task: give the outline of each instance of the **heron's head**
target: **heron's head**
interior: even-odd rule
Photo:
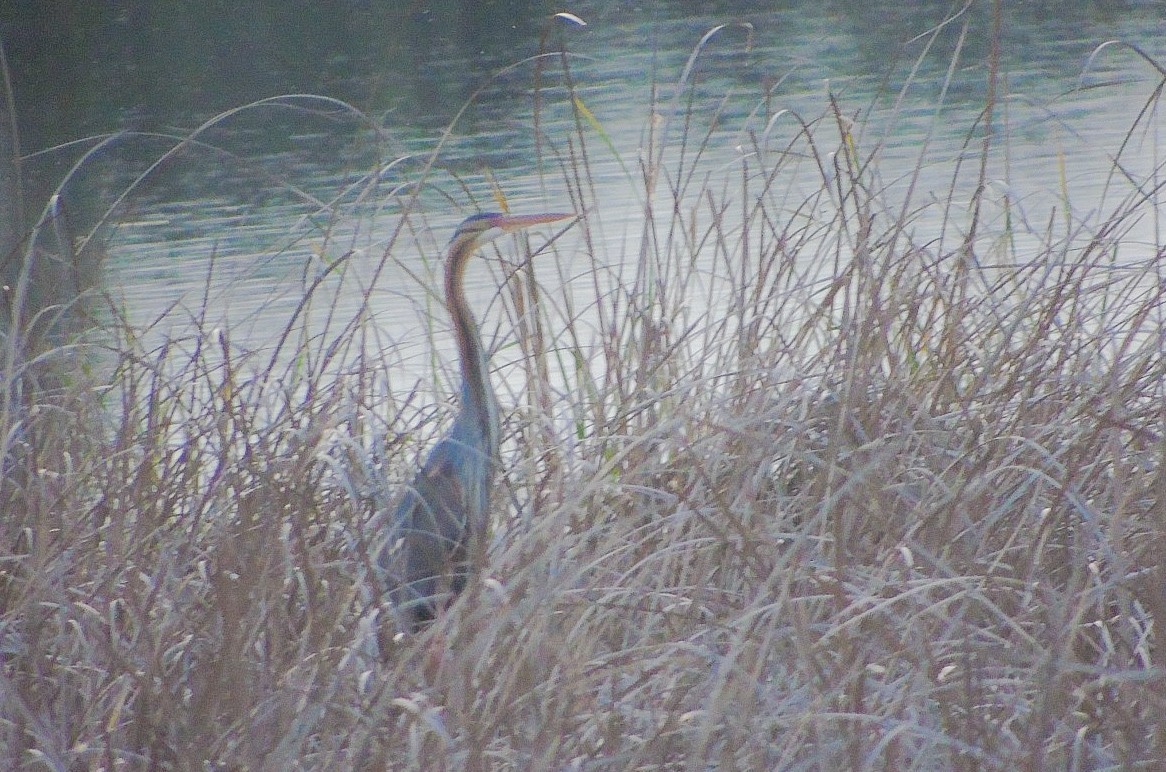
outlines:
[[[483,213],[468,217],[457,228],[451,240],[451,244],[463,240],[479,245],[486,243],[506,233],[513,232],[541,224],[559,221],[575,216],[568,213],[549,213],[522,215],[514,215],[498,213]]]

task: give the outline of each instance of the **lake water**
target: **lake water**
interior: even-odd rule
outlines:
[[[25,149],[97,132],[132,130],[85,164],[70,185],[83,192],[91,221],[128,190],[112,213],[105,276],[110,291],[150,337],[182,336],[195,324],[228,328],[234,343],[258,350],[270,345],[297,310],[308,284],[339,259],[345,262],[310,310],[323,335],[363,309],[405,387],[432,374],[431,331],[445,372],[451,360],[438,292],[442,250],[457,221],[474,211],[496,209],[501,195],[514,212],[570,209],[566,176],[557,162],[578,130],[586,141],[591,191],[586,222],[601,254],[582,256],[582,241],[569,231],[559,242],[555,266],[537,273],[550,292],[605,263],[604,281],[617,285],[633,273],[647,205],[640,164],[661,146],[671,175],[708,139],[692,173],[715,189],[733,184],[756,139],[780,149],[798,133],[794,115],[811,121],[827,114],[832,93],[844,114],[858,118],[853,140],[860,155],[880,146],[877,179],[892,202],[904,197],[913,178],[912,201],[971,200],[975,175],[957,161],[978,155],[984,131],[976,122],[987,93],[992,8],[981,2],[945,22],[947,2],[772,3],[578,3],[567,9],[588,24],[550,17],[539,3],[411,4],[408,11],[359,3],[321,4],[313,17],[282,11],[261,19],[237,7],[233,17],[145,17],[128,11],[94,31],[101,56],[79,85],[91,95],[74,116],[54,113],[25,129]],[[1125,40],[1166,63],[1166,27],[1156,4],[1050,2],[1006,5],[988,203],[1005,201],[1037,231],[1058,210],[1087,223],[1131,193],[1132,183],[1109,176],[1116,154],[1137,181],[1152,181],[1162,138],[1159,114],[1152,112],[1122,144],[1161,76],[1127,47],[1109,46],[1085,64],[1104,41]],[[471,302],[500,346],[509,336],[497,298],[506,267],[483,260],[469,275]],[[319,98],[300,97],[252,106],[192,132],[218,113],[273,94],[309,92],[359,105],[359,114]],[[1126,239],[1129,250],[1152,255],[1160,242],[1156,217],[1145,217]],[[29,158],[30,170],[48,179],[78,155],[76,146]],[[828,150],[841,146],[832,118],[813,132]],[[924,213],[914,225],[921,239],[942,228],[938,214]],[[811,191],[822,183],[809,164],[788,183]],[[703,35],[727,24],[706,42],[679,92],[676,87]],[[556,231],[546,227],[529,238],[535,248]],[[182,136],[191,139],[173,158],[166,154]],[[570,53],[530,61],[541,49]],[[516,244],[501,240],[501,252],[513,255]],[[416,191],[404,228],[401,212]]]

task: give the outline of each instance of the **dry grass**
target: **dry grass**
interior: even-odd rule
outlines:
[[[59,357],[51,385],[33,378],[19,331],[9,332],[0,493],[0,763],[10,768],[91,769],[1052,769],[1153,768],[1166,754],[1166,682],[1156,620],[1166,619],[1166,438],[1162,255],[1123,249],[1122,235],[1137,218],[1152,216],[1160,192],[1146,185],[1087,223],[1050,218],[1030,254],[958,199],[906,206],[877,185],[877,149],[866,154],[836,107],[780,145],[767,135],[731,170],[703,159],[713,142],[693,126],[639,169],[645,220],[640,251],[613,269],[598,237],[610,215],[596,205],[587,162],[593,128],[545,147],[586,218],[552,245],[573,275],[570,291],[556,297],[520,274],[505,305],[524,356],[497,380],[526,386],[509,394],[504,479],[496,492],[497,528],[486,577],[431,629],[372,656],[369,630],[379,600],[366,578],[375,512],[443,423],[417,396],[385,391],[387,361],[360,314],[307,335],[306,313],[291,316],[281,358],[247,349],[204,324],[189,338],[150,348],[130,325],[110,323],[88,339],[102,368]],[[913,223],[929,207],[950,224],[938,239],[916,243]],[[347,280],[342,260],[305,288],[305,310],[329,282]],[[790,197],[808,171],[820,181],[807,195]],[[588,307],[579,307],[579,284],[595,287]]]

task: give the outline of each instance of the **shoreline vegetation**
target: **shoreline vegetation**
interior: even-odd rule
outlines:
[[[559,98],[575,111],[575,133],[541,140],[546,175],[583,217],[568,233],[505,243],[499,347],[516,356],[494,359],[504,413],[502,474],[493,495],[494,533],[484,574],[428,631],[374,648],[382,599],[370,580],[378,514],[390,509],[418,458],[448,423],[449,363],[424,387],[393,379],[394,350],[361,308],[347,316],[331,304],[341,284],[369,294],[399,245],[430,230],[418,196],[430,167],[384,205],[400,222],[370,274],[358,275],[350,251],[310,267],[275,348],[254,350],[192,309],[190,335],[153,344],[94,283],[75,299],[32,306],[27,287],[55,220],[43,218],[6,290],[0,430],[0,764],[12,769],[1062,769],[1151,768],[1166,756],[1166,681],[1158,620],[1166,620],[1166,421],[1163,244],[1130,243],[1129,232],[1161,217],[1160,159],[1149,172],[1125,166],[1123,148],[1153,134],[1162,82],[1128,117],[1127,141],[1113,155],[1114,205],[1078,216],[1067,206],[1031,221],[993,191],[987,168],[1006,142],[993,61],[986,62],[988,97],[947,196],[879,183],[879,146],[862,139],[862,120],[833,98],[814,119],[788,114],[746,137],[737,163],[712,162],[718,140],[693,117],[686,70],[639,167],[627,175],[642,205],[643,230],[626,256],[605,255],[600,232],[615,223],[597,200],[592,159],[615,149],[566,76]],[[549,293],[537,276],[569,271],[571,292]],[[942,227],[923,241],[915,228],[924,217]],[[537,61],[535,83],[550,80],[550,59]],[[54,336],[30,334],[69,316]],[[52,242],[73,256],[73,238]]]

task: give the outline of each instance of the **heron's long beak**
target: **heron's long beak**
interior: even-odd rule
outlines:
[[[571,213],[541,213],[539,214],[513,215],[499,215],[492,224],[497,227],[507,232],[512,232],[536,225],[564,220],[576,216]]]

